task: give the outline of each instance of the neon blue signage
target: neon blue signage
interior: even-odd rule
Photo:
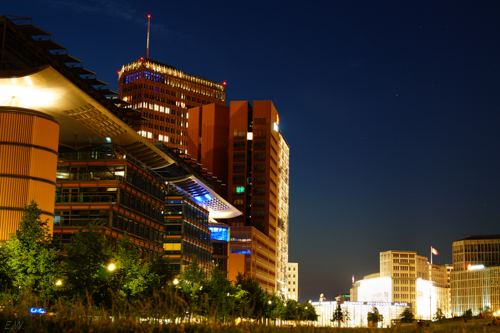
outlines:
[[[31,308],[30,311],[30,313],[35,314],[44,314],[46,313],[45,309],[41,308]]]
[[[215,227],[210,226],[209,228],[211,232],[211,240],[217,240],[222,241],[229,242],[229,232],[227,228]]]

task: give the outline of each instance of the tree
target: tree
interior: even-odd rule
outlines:
[[[404,323],[412,323],[414,320],[414,315],[409,307],[407,307],[400,315],[401,322]]]
[[[274,293],[268,298],[268,300],[265,313],[265,317],[274,320],[283,317],[285,311],[284,304],[283,300],[278,296]]]
[[[367,318],[368,322],[370,322],[376,326],[377,326],[379,322],[383,321],[383,315],[380,314],[378,309],[376,307],[372,307],[372,312],[368,312]]]
[[[240,273],[236,279],[236,286],[245,292],[243,296],[239,300],[237,304],[238,316],[246,318],[257,319],[261,319],[265,314],[266,303],[268,302],[268,298],[267,293],[263,290],[258,282],[253,280],[249,277],[246,277]]]
[[[293,299],[288,299],[285,304],[285,306],[283,318],[285,320],[298,320],[299,318],[299,305],[297,301]]]
[[[350,319],[350,314],[348,310],[347,309],[346,307],[343,311],[343,322],[346,324],[348,324],[351,318]]]
[[[191,263],[185,268],[183,273],[180,274],[178,287],[182,292],[184,301],[186,302],[190,313],[190,321],[193,315],[201,314],[204,308],[201,301],[207,301],[201,297],[207,290],[203,290],[206,284],[207,277],[201,266],[198,264],[196,256],[194,257]]]
[[[168,259],[164,257],[161,253],[157,253],[159,254],[154,255],[149,265],[149,273],[148,275],[150,279],[148,286],[149,288],[148,294],[152,295],[154,291],[159,291],[165,288],[175,277],[175,273],[173,268]]]
[[[29,205],[24,207],[23,214],[18,229],[14,234],[10,234],[10,240],[6,242],[6,255],[4,259],[7,269],[7,273],[14,287],[13,290],[30,290],[43,300],[50,299],[56,289],[55,282],[61,276],[59,261],[58,251],[53,244],[50,231],[48,224],[48,220],[42,221],[40,217],[42,212],[33,200]]]
[[[316,314],[315,308],[311,305],[311,301],[309,300],[305,303],[301,304],[302,309],[302,315],[300,319],[302,320],[311,321],[317,321],[318,317],[317,312]]]
[[[480,313],[480,316],[486,318],[491,316],[492,314],[491,307],[487,305],[486,305],[479,309]]]
[[[472,319],[472,311],[473,310],[469,309],[465,311],[462,316],[465,319]]]
[[[118,240],[118,248],[112,257],[112,261],[115,265],[117,270],[110,275],[110,282],[113,289],[117,290],[120,298],[125,298],[130,301],[135,301],[148,289],[149,281],[150,283],[148,274],[150,270],[150,263],[146,260],[141,260],[141,253],[138,247],[132,243],[130,241],[126,234],[124,237]]]
[[[340,322],[343,321],[344,317],[344,314],[341,308],[341,305],[339,304],[337,304],[337,306],[333,313],[333,316],[331,320],[333,322],[337,322],[337,323],[340,328]]]
[[[97,304],[101,303],[103,299],[108,298],[106,284],[109,273],[105,267],[109,264],[113,253],[107,243],[106,237],[101,231],[99,222],[94,221],[83,227],[77,232],[72,235],[71,242],[64,249],[66,256],[63,261],[63,268],[66,278],[66,284],[65,288],[69,294],[76,295],[85,296],[87,292],[92,295]]]
[[[235,287],[217,267],[212,270],[210,275],[210,279],[202,285],[203,299],[203,307],[201,310],[201,314],[206,317],[213,318],[217,321],[219,320],[224,321],[233,316],[236,301],[241,295],[240,290]]]
[[[441,308],[438,308],[433,319],[438,321],[440,322],[445,319],[445,316]]]
[[[4,293],[3,292],[12,288],[12,282],[10,277],[8,273],[7,260],[7,251],[6,251],[4,246],[0,245],[0,294]]]

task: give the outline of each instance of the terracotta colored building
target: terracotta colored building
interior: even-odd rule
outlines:
[[[97,79],[94,73],[81,66],[81,61],[69,55],[66,48],[52,41],[50,34],[32,25],[30,18],[9,18],[2,16],[0,20],[1,59],[0,64],[0,195],[0,240],[16,229],[23,205],[35,199],[42,210],[42,218],[47,217],[55,233],[61,234],[61,242],[70,241],[72,231],[96,219],[103,221],[102,230],[116,240],[127,232],[134,243],[140,246],[144,254],[165,251],[166,215],[183,222],[172,224],[175,233],[177,225],[181,226],[181,243],[177,265],[179,269],[197,255],[205,266],[212,266],[211,249],[209,241],[208,216],[215,218],[229,218],[241,213],[215,192],[209,180],[195,170],[171,149],[160,142],[152,143],[137,133],[131,126],[137,124],[128,115],[134,112],[128,103],[113,97],[117,94],[106,88],[107,84]],[[200,92],[204,99],[198,103],[207,104],[211,98],[219,100],[225,99],[222,86],[172,70],[172,76],[163,76],[172,89],[162,92],[185,91],[180,99],[194,102],[190,89]],[[165,115],[167,100],[150,92],[155,90],[153,83],[166,68],[147,62],[139,73],[139,79],[133,81],[140,85],[141,93],[148,96],[147,102],[155,100],[152,110],[160,113],[160,101]],[[187,127],[187,115],[180,112],[188,107],[180,102],[168,110],[177,111],[170,118],[179,130],[178,138],[186,135],[178,128]],[[182,209],[176,216],[171,213],[167,196],[181,197]]]
[[[229,277],[235,277],[238,271],[253,277],[259,276],[259,281],[264,288],[286,295],[286,267],[288,260],[288,208],[289,174],[289,147],[279,130],[279,117],[276,109],[271,101],[254,101],[253,105],[246,101],[230,102],[230,106],[208,105],[189,110],[190,118],[188,149],[190,156],[203,166],[214,166],[209,171],[227,182],[227,188],[219,189],[221,195],[227,197],[227,201],[240,210],[242,215],[225,221],[231,228],[231,234],[229,268]],[[250,237],[251,243],[264,238],[273,245],[259,249],[259,255],[251,251],[242,255],[238,249],[241,244],[233,245],[233,231],[237,227],[252,227],[259,231],[260,238]],[[256,263],[258,259],[263,261],[263,256],[269,260],[266,265],[248,266],[246,262]],[[222,178],[227,164],[227,178]]]
[[[131,111],[128,115],[134,118],[133,128],[140,134],[152,142],[163,142],[170,147],[179,149],[179,153],[189,153],[187,132],[191,121],[189,112],[190,108],[214,103],[220,105],[225,105],[225,84],[208,80],[182,72],[174,67],[149,59],[141,58],[132,63],[123,66],[119,74],[119,98],[124,101]]]

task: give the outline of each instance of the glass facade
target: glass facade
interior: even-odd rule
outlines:
[[[213,267],[212,256],[213,249],[210,238],[210,232],[208,224],[208,212],[186,198],[178,196],[174,197],[166,197],[166,238],[164,242],[164,254],[171,257],[171,261],[176,269],[180,271],[184,266],[188,265],[191,260],[196,259],[206,267]]]

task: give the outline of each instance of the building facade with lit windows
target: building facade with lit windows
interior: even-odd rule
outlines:
[[[152,142],[162,142],[184,154],[187,154],[188,144],[187,130],[189,126],[189,109],[198,106],[215,103],[221,105],[225,105],[225,84],[212,81],[188,74],[173,67],[154,60],[142,58],[123,66],[119,74],[119,85],[118,92],[121,100],[125,101],[130,111],[129,115],[134,119],[133,128],[140,134]]]
[[[345,301],[341,302],[333,301],[324,301],[320,302],[312,302],[312,305],[315,309],[318,319],[314,324],[314,325],[322,327],[337,327],[337,322],[332,322],[331,320],[338,304],[340,304],[342,311],[348,311],[350,319],[341,321],[341,327],[345,328],[350,327],[369,327],[369,324],[367,320],[368,313],[373,311],[373,307],[376,307],[381,315],[383,316],[383,320],[376,325],[381,328],[394,326],[395,321],[400,319],[401,314],[410,304],[402,302],[365,301]]]
[[[234,281],[239,274],[249,277],[258,282],[262,288],[270,294],[275,292],[276,280],[276,243],[264,234],[255,228],[250,226],[236,226],[230,228],[230,246],[228,276],[229,280]]]
[[[441,308],[445,315],[450,316],[449,305],[449,288],[431,280],[433,275],[436,280],[439,276],[439,281],[444,283],[439,274],[434,272],[437,268],[430,268],[426,257],[420,256],[414,251],[388,251],[380,253],[380,273],[375,273],[364,277],[364,279],[354,283],[351,292],[351,301],[376,302],[390,302],[407,303],[411,308],[415,316],[422,319],[431,320],[438,308]],[[443,272],[442,268],[438,271]]]
[[[232,236],[235,227],[253,227],[263,235],[272,246],[265,248],[268,253],[262,255],[271,260],[274,266],[267,268],[265,273],[274,277],[274,286],[272,290],[286,297],[287,288],[288,236],[289,159],[290,147],[279,130],[279,114],[271,101],[231,101],[229,107],[213,104],[189,109],[190,121],[188,132],[188,149],[191,159],[207,169],[218,182],[228,186],[214,188],[244,214],[224,222],[230,226]],[[234,269],[245,267],[245,260],[256,262],[262,258],[243,258],[243,256],[230,257],[230,276],[235,276]],[[239,243],[233,246],[233,237],[231,237],[230,253],[238,254]],[[270,289],[269,280],[261,278],[263,288]],[[245,254],[251,257],[257,255],[251,252]],[[242,273],[251,271],[245,269]],[[259,252],[265,251],[262,247]]]
[[[277,290],[286,297],[288,289],[287,277],[288,275],[288,248],[289,216],[289,160],[290,148],[280,131],[279,136],[278,169],[278,188],[277,213],[278,217],[277,240]]]
[[[228,265],[229,255],[229,247],[230,231],[228,226],[222,223],[209,222],[209,228],[211,232],[211,241],[213,249],[212,259],[215,267],[217,267],[227,278],[229,263]]]
[[[451,273],[451,309],[454,315],[461,315],[466,311],[470,309],[474,314],[478,314],[485,306],[489,306],[493,312],[500,311],[500,235],[472,235],[466,238],[453,242],[453,270]]]
[[[121,238],[126,231],[133,242],[142,248],[143,254],[163,251],[166,228],[166,216],[181,220],[181,240],[179,268],[197,255],[208,266],[212,265],[207,218],[229,219],[242,213],[214,191],[211,181],[178,156],[175,151],[159,142],[152,144],[133,129],[134,121],[130,119],[131,108],[122,106],[126,103],[116,99],[105,83],[97,79],[94,73],[81,66],[81,61],[69,55],[66,48],[54,42],[48,33],[34,26],[31,19],[1,16],[0,21],[0,35],[2,39],[2,58],[0,62],[0,117],[8,122],[10,128],[15,128],[19,135],[9,135],[10,129],[3,125],[0,136],[8,143],[0,146],[2,153],[9,151],[9,160],[0,159],[0,170],[11,170],[14,164],[25,174],[4,173],[1,179],[1,200],[10,197],[9,216],[0,220],[1,232],[17,228],[18,221],[12,212],[18,212],[32,199],[39,201],[43,214],[49,215],[49,226],[61,235],[61,242],[70,241],[71,232],[95,219],[103,221],[102,230],[112,239]],[[182,214],[165,214],[171,208],[166,197],[182,198]],[[18,183],[13,182],[14,178],[21,179]],[[52,205],[46,201],[50,198]],[[56,209],[54,213],[54,197]]]
[[[288,178],[289,148],[279,130],[279,114],[271,101],[254,101],[252,105],[247,101],[230,102],[228,185],[228,201],[241,211],[242,215],[228,221],[230,227],[243,226],[253,226],[268,238],[270,243],[274,244],[269,256],[275,264],[272,274],[275,278],[274,292],[286,296],[287,286],[286,265],[288,261]]]
[[[298,263],[294,263],[288,262],[287,265],[287,292],[286,294],[288,299],[292,299],[297,301],[298,303],[299,299],[299,280],[298,267]]]
[[[164,244],[164,255],[168,257],[170,262],[176,271],[181,271],[192,262],[196,260],[205,271],[208,272],[215,266],[212,260],[212,254],[213,250],[210,237],[209,222],[209,212],[201,207],[193,201],[184,196],[180,195],[174,196],[168,195],[166,199],[166,234]]]
[[[69,243],[74,232],[94,221],[98,221],[102,231],[112,239],[118,239],[127,234],[130,241],[140,247],[144,256],[163,252],[163,246],[165,227],[164,212],[166,208],[165,203],[165,196],[168,191],[165,181],[158,177],[154,177],[152,172],[148,172],[138,163],[116,152],[109,145],[84,150],[70,151],[61,146],[59,153],[57,167],[57,179],[54,218],[54,236],[64,244]]]

